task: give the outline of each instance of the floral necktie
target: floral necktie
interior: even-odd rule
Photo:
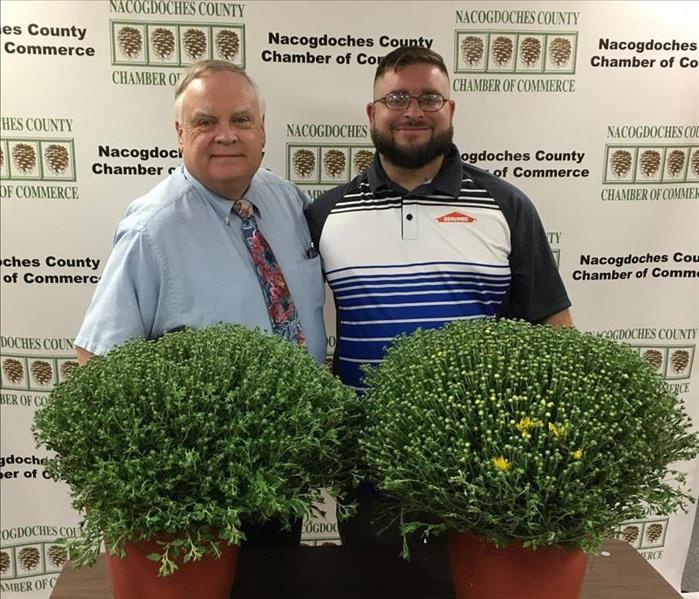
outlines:
[[[257,227],[251,203],[244,198],[234,202],[232,210],[241,218],[243,234],[258,276],[265,299],[274,334],[285,338],[300,345],[305,345],[305,338],[295,305],[283,274],[271,248],[262,234]]]

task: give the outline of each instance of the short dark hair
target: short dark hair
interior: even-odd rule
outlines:
[[[449,78],[449,73],[442,57],[431,49],[419,46],[401,46],[392,51],[381,59],[377,67],[374,79],[375,83],[386,71],[391,70],[395,71],[403,67],[414,64],[430,64],[435,66]]]

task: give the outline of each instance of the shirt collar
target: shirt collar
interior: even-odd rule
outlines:
[[[222,196],[209,189],[199,182],[196,178],[191,175],[184,165],[182,165],[182,171],[186,181],[197,191],[211,205],[214,210],[222,219],[226,220],[230,215],[233,205],[233,201]],[[260,210],[251,197],[249,192],[253,182],[243,196],[250,201],[256,214],[260,215]]]
[[[452,144],[439,171],[432,181],[419,187],[422,193],[428,194],[443,193],[450,195],[455,198],[459,197],[462,180],[462,164],[458,148]],[[373,192],[384,190],[398,190],[403,189],[390,180],[386,174],[381,164],[377,151],[374,156],[372,166],[368,171],[368,182]]]

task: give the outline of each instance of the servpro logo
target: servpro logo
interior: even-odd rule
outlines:
[[[472,223],[476,222],[476,218],[466,214],[456,211],[436,218],[435,221],[439,223]]]

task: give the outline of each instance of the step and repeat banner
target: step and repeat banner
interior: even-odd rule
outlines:
[[[487,169],[525,190],[538,208],[571,298],[576,327],[631,344],[686,401],[691,417],[699,424],[699,384],[695,357],[699,324],[699,206],[699,4],[693,2],[249,2],[165,0],[113,0],[84,2],[2,1],[1,14],[0,204],[2,209],[1,456],[0,587],[5,597],[48,597],[66,557],[55,539],[75,533],[80,518],[71,509],[66,487],[47,478],[30,432],[33,413],[76,364],[74,338],[108,256],[115,227],[129,202],[154,186],[180,163],[172,114],[173,86],[183,67],[207,56],[243,65],[262,88],[266,101],[267,146],[263,166],[297,183],[312,197],[363,172],[373,156],[365,110],[378,60],[397,46],[409,43],[434,49],[446,59],[456,106],[455,139],[464,160]],[[696,509],[689,512],[625,523],[615,532],[634,546],[679,590]],[[338,541],[331,508],[327,519],[305,523],[306,544]],[[699,462],[682,464],[695,497],[699,494]],[[329,354],[334,346],[334,313],[326,306]]]

